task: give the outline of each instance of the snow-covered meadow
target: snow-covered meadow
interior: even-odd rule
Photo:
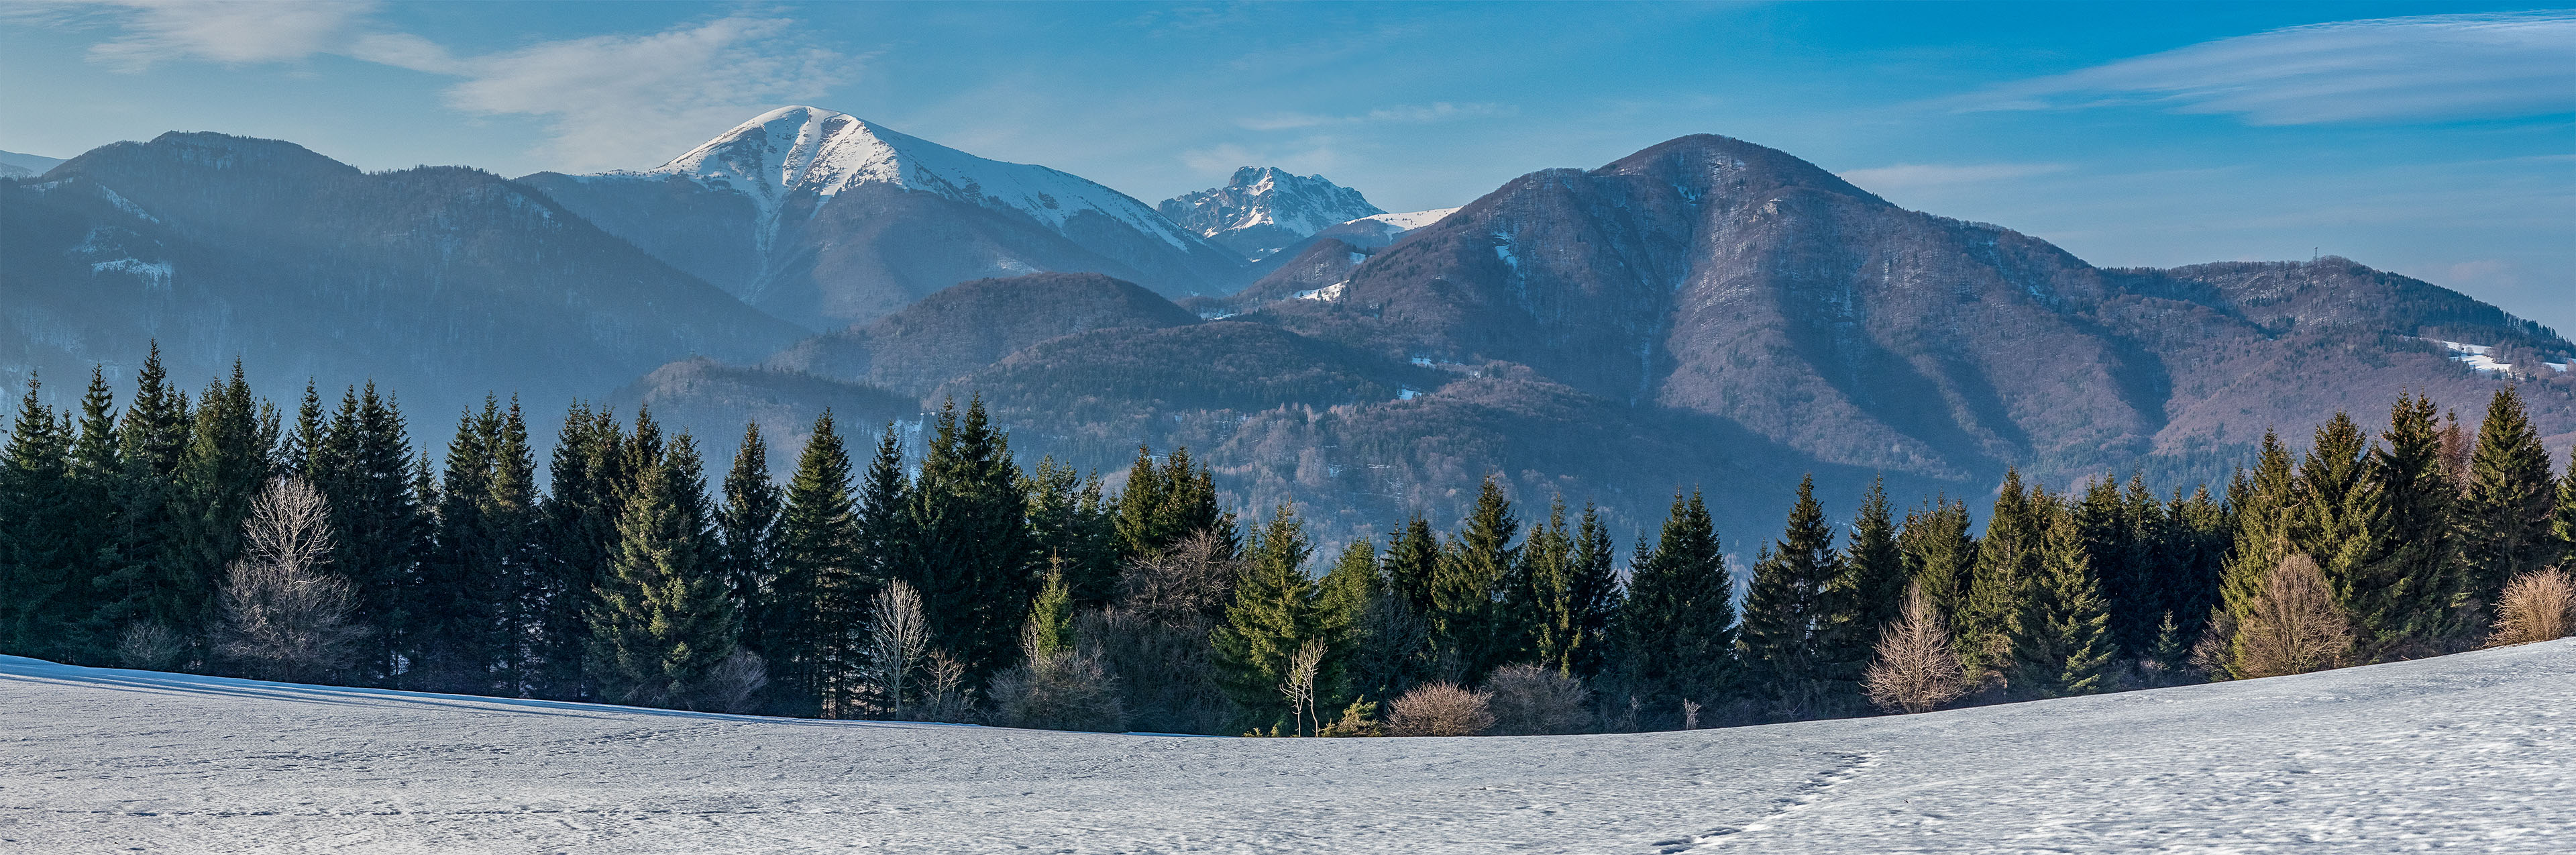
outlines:
[[[1068,734],[935,725],[803,721],[321,687],[70,666],[0,656],[0,850],[16,852],[796,852],[865,850],[915,852],[2095,852],[2545,852],[2576,848],[2576,640],[2310,675],[1895,717],[1655,734],[1523,738],[1274,740]]]

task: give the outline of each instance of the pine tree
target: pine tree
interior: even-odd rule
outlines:
[[[2235,526],[2225,504],[2212,496],[2205,484],[2186,497],[2178,489],[2166,506],[2167,532],[2164,564],[2169,574],[2160,589],[2159,607],[2174,627],[2172,640],[2184,651],[2206,631],[2208,618],[2221,604],[2220,587]],[[2165,659],[2165,664],[2178,666],[2183,663],[2178,659]],[[2159,624],[2159,639],[2167,635]]]
[[[782,491],[769,475],[767,446],[755,422],[747,422],[741,443],[722,485],[724,497],[716,522],[722,549],[719,564],[727,582],[730,604],[738,619],[756,619],[765,613],[773,581],[776,530],[783,503]]]
[[[2107,691],[2107,666],[2113,656],[2106,606],[2089,565],[2090,561],[2071,512],[2053,501],[2037,510],[2047,517],[2039,548],[2039,568],[2023,604],[2012,645],[2015,689],[2043,697],[2058,697]]]
[[[490,537],[499,524],[489,518],[502,428],[498,402],[488,397],[480,413],[463,413],[446,454],[436,510],[436,532],[431,556],[421,563],[418,578],[408,598],[407,610],[415,617],[408,629],[404,654],[414,666],[404,683],[411,688],[490,695],[501,689],[499,672],[508,647],[503,604],[511,582],[504,568],[507,545]]]
[[[2375,659],[2399,647],[2451,635],[2456,598],[2463,590],[2456,565],[2449,560],[2451,531],[2449,518],[2460,493],[2443,462],[2443,441],[2433,400],[2405,393],[2392,408],[2389,428],[2381,435],[2386,444],[2372,451],[2366,474],[2378,506],[2373,554],[2366,562],[2341,561],[2327,566],[2329,584],[2353,621],[2360,655]]]
[[[1701,495],[1694,491],[1686,497],[1678,494],[1654,544],[1640,544],[1632,565],[1628,592],[1617,618],[1617,678],[1644,710],[1676,710],[1684,700],[1711,706],[1732,692],[1736,678],[1733,585],[1725,566],[1718,538]]]
[[[966,665],[977,682],[1013,662],[1023,612],[1035,592],[1041,559],[1027,527],[1025,498],[1017,483],[1019,472],[1010,455],[1006,437],[990,426],[980,399],[973,399],[961,415],[952,403],[942,408],[909,503],[916,539],[905,569],[923,596],[935,647],[956,653]]]
[[[2122,496],[2123,514],[2127,529],[2120,552],[2107,563],[2094,565],[2112,621],[2112,641],[2116,648],[2143,654],[2157,649],[2157,641],[2173,623],[2170,604],[2175,586],[2189,584],[2189,568],[2177,562],[2187,548],[2177,537],[2174,519],[2166,502],[2148,488],[2142,473],[2133,473]]]
[[[1882,479],[1874,482],[1856,516],[1848,544],[1819,597],[1819,614],[1814,643],[1827,710],[1857,710],[1863,706],[1861,681],[1873,658],[1883,628],[1899,618],[1909,581]]]
[[[1623,603],[1611,536],[1596,507],[1588,501],[1575,528],[1570,557],[1572,566],[1568,598],[1574,618],[1573,645],[1565,659],[1571,675],[1591,680],[1603,674],[1611,646],[1610,631]]]
[[[1489,475],[1483,482],[1478,499],[1462,527],[1455,549],[1447,550],[1435,566],[1428,617],[1436,650],[1446,660],[1455,661],[1464,682],[1477,683],[1518,645],[1500,619],[1498,599],[1518,562],[1520,550],[1514,544],[1520,527],[1497,479]]]
[[[1826,586],[1843,573],[1831,526],[1813,495],[1813,476],[1803,480],[1781,540],[1770,551],[1770,559],[1758,565],[1746,596],[1738,647],[1751,688],[1790,718],[1830,713],[1829,677],[1817,637],[1826,617]]]
[[[357,679],[379,686],[392,683],[400,654],[409,651],[419,624],[434,619],[434,613],[421,611],[414,599],[421,562],[427,557],[435,532],[431,504],[416,490],[410,469],[415,455],[400,408],[370,385],[346,391],[336,412],[328,421],[309,460],[309,479],[323,495],[330,510],[334,546],[333,569],[347,578],[357,594],[358,610],[377,630],[358,642]],[[533,496],[533,472],[513,476]]]
[[[1338,648],[1352,648],[1362,642],[1358,636],[1371,601],[1384,594],[1384,583],[1374,542],[1361,537],[1348,545],[1319,584],[1318,593],[1319,623]]]
[[[2390,515],[2386,498],[2372,474],[2371,464],[2377,452],[2349,416],[2339,411],[2320,429],[2299,473],[2299,493],[2288,530],[2294,551],[2310,556],[2321,568],[2337,603],[2349,613],[2379,593],[2361,589],[2374,582],[2371,569],[2382,561],[2392,545],[2388,540]]]
[[[1929,601],[1946,622],[1956,615],[1964,604],[1977,556],[1977,542],[1970,533],[1972,521],[1965,505],[1939,495],[1928,505],[1909,512],[1899,536],[1899,545],[1909,576],[1920,582]]]
[[[896,425],[889,421],[880,431],[877,445],[861,481],[853,516],[858,546],[857,572],[844,596],[858,596],[857,603],[871,602],[884,585],[904,574],[900,565],[912,552],[917,533],[908,511],[912,486],[903,464],[904,452]]]
[[[2558,563],[2561,568],[2576,567],[2576,448],[2571,448],[2569,464],[2557,490],[2555,515],[2552,524],[2552,531],[2558,541],[2559,551]]]
[[[1072,653],[1076,646],[1071,588],[1059,564],[1048,571],[1030,606],[1021,636],[1023,652],[1033,661],[1041,657]]]
[[[1113,527],[1119,561],[1128,560],[1167,548],[1190,535],[1203,531],[1216,531],[1224,545],[1223,556],[1229,561],[1241,550],[1232,513],[1222,510],[1217,501],[1210,471],[1194,465],[1186,447],[1176,449],[1165,463],[1157,466],[1148,448],[1139,446],[1137,460],[1130,470],[1126,487],[1115,503]]]
[[[606,698],[632,704],[708,709],[712,674],[735,650],[736,637],[729,582],[708,549],[712,542],[704,510],[704,485],[693,443],[684,434],[665,446],[662,458],[643,468],[619,518],[617,546],[591,616],[591,660]]]
[[[1209,640],[1221,687],[1247,713],[1247,722],[1257,728],[1285,720],[1289,713],[1279,688],[1288,676],[1291,658],[1310,640],[1327,640],[1319,590],[1303,569],[1311,547],[1293,506],[1281,505],[1254,540],[1232,602]],[[1328,662],[1317,682],[1319,686],[1337,683],[1338,662]]]
[[[601,586],[617,538],[616,525],[622,514],[620,483],[628,479],[623,433],[611,413],[576,403],[569,407],[550,461],[550,489],[542,507],[545,543],[539,609],[540,640],[537,696],[569,699],[590,696],[591,688],[584,671],[596,590]],[[423,503],[437,502],[433,489],[419,490]]]
[[[2493,603],[2507,580],[2538,569],[2557,557],[2551,522],[2555,493],[2549,458],[2530,422],[2517,390],[2508,386],[2495,394],[2477,434],[2468,480],[2455,513],[2456,544],[2470,594],[2480,602]]]
[[[850,461],[835,428],[832,413],[827,409],[817,420],[785,490],[783,508],[777,528],[772,607],[763,623],[760,648],[769,661],[773,683],[774,709],[784,714],[842,716],[854,711],[861,600],[856,570],[861,559],[856,510],[849,492]]]

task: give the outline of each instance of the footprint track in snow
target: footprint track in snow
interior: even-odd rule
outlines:
[[[1741,826],[1720,827],[1688,837],[1657,842],[1657,855],[1678,855],[1682,853],[1712,851],[1725,845],[1734,837],[1768,828],[1772,822],[1803,811],[1824,800],[1833,788],[1858,776],[1878,763],[1879,755],[1867,752],[1833,752],[1828,755],[1840,760],[1834,767],[1817,773],[1775,803],[1775,807],[1760,817]]]

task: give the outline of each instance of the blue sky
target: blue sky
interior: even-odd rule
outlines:
[[[771,106],[799,102],[845,111],[988,157],[1058,166],[1154,202],[1256,163],[1322,173],[1394,211],[1459,205],[1520,174],[1547,167],[1593,167],[1675,135],[1712,131],[1785,149],[1911,208],[2001,224],[2048,239],[2099,265],[2148,265],[2337,254],[2460,289],[2570,333],[2576,326],[2576,11],[2471,4],[2359,3],[1213,4],[195,3],[132,0],[102,4],[35,3],[0,6],[0,149],[64,157],[103,143],[185,128],[284,138],[370,170],[459,162],[507,174],[649,167]]]

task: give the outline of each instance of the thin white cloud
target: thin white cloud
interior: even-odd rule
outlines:
[[[815,99],[845,80],[863,60],[806,43],[790,20],[738,14],[646,35],[608,35],[549,42],[489,55],[461,56],[427,39],[370,25],[373,2],[115,0],[99,6],[37,5],[58,22],[81,26],[104,18],[120,32],[89,49],[90,60],[119,71],[140,72],[160,62],[191,60],[236,64],[292,62],[327,54],[461,79],[444,93],[449,106],[472,115],[534,115],[548,122],[546,152],[560,169],[577,170],[651,166],[780,101]]]
[[[791,20],[730,17],[646,36],[602,36],[540,44],[512,52],[464,61],[466,80],[447,91],[448,103],[462,110],[489,115],[522,114],[547,117],[550,127],[549,149],[563,168],[579,170],[651,166],[778,101],[813,99],[843,81],[857,60],[832,51],[804,45],[792,38]]]
[[[1872,190],[1898,190],[1927,187],[1985,183],[2063,172],[2070,168],[2066,164],[2050,163],[1922,164],[1900,163],[1887,166],[1842,171],[1840,176],[1858,186]]]
[[[291,61],[324,52],[346,42],[357,23],[374,10],[373,2],[301,2],[297,0],[236,0],[232,2],[193,2],[189,0],[112,0],[102,5],[119,12],[121,35],[89,48],[89,60],[126,73],[141,72],[164,60],[193,59],[229,64],[246,64]]]
[[[2435,121],[2576,113],[2576,12],[2550,11],[2506,14],[2461,14],[2363,20],[2302,26],[2208,42],[2059,75],[2003,85],[1952,101],[1962,111],[2058,109],[2113,105],[2153,105],[2187,113],[2233,114],[2256,126],[2365,121]]]
[[[1327,126],[1382,123],[1427,124],[1476,118],[1505,117],[1519,114],[1516,106],[1502,104],[1437,102],[1426,105],[1400,105],[1375,109],[1360,114],[1334,115],[1284,113],[1242,120],[1237,124],[1249,130],[1279,130]]]

